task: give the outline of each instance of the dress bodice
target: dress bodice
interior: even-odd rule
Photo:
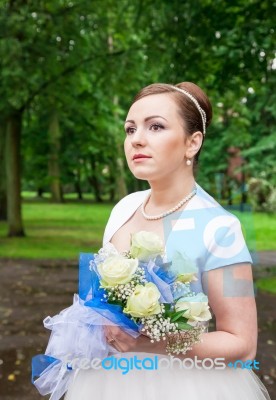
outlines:
[[[196,183],[197,189],[197,193],[187,204],[184,210],[173,213],[163,219],[163,226],[167,259],[171,260],[176,253],[180,253],[186,261],[185,268],[189,267],[189,264],[197,268],[198,272],[197,276],[198,280],[192,284],[195,292],[203,291],[202,284],[202,274],[213,269],[239,263],[247,262],[252,263],[252,259],[245,242],[238,218],[223,208],[218,202]],[[117,230],[129,220],[148,195],[149,190],[133,193],[123,198],[113,209],[106,227],[104,235],[103,244],[109,242]]]

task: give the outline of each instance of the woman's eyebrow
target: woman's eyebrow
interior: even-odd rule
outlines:
[[[162,117],[163,116],[154,115],[152,116],[146,117],[144,121],[146,122],[151,119],[157,118],[161,118],[165,120],[166,121],[167,121],[166,118]],[[134,125],[135,121],[133,120],[126,120],[125,123],[133,123]]]

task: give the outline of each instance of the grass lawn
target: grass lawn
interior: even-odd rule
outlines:
[[[113,205],[103,204],[75,203],[56,204],[44,203],[23,203],[23,215],[26,234],[27,236],[23,238],[6,238],[7,227],[2,221],[0,224],[0,257],[17,258],[65,258],[70,259],[78,257],[79,252],[89,252],[96,251],[101,245],[104,228]]]
[[[276,250],[276,214],[270,214],[258,212],[244,212],[230,211],[238,217],[241,223],[243,231],[248,247],[252,250],[258,251],[271,250]]]
[[[112,208],[112,204],[94,204],[86,202],[70,202],[63,204],[54,204],[43,201],[41,202],[29,201],[23,203],[23,214],[25,229],[27,236],[24,238],[6,238],[7,228],[5,223],[0,222],[0,257],[11,258],[56,258],[77,259],[79,252],[92,252],[98,250],[101,244],[104,228]],[[262,213],[242,213],[234,212],[240,218],[249,247],[256,250],[276,250],[276,216]]]
[[[259,290],[270,293],[275,294],[276,294],[276,276],[272,276],[274,277],[267,277],[256,280],[256,285]]]

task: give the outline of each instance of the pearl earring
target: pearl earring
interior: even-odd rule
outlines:
[[[186,165],[189,166],[192,164],[191,160],[189,159],[186,160]]]

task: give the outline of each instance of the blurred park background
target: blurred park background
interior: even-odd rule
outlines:
[[[40,398],[30,387],[28,379],[30,355],[42,351],[47,339],[41,321],[50,312],[55,313],[70,303],[72,294],[77,290],[77,261],[79,252],[91,252],[100,248],[105,224],[115,202],[130,192],[147,188],[146,182],[134,180],[128,171],[123,152],[123,122],[134,95],[142,87],[154,82],[178,83],[182,81],[193,81],[203,88],[212,102],[214,115],[200,156],[196,181],[224,206],[239,216],[251,250],[256,253],[255,283],[258,291],[257,302],[263,318],[260,329],[261,346],[265,372],[259,372],[266,385],[272,388],[276,375],[273,352],[275,329],[272,304],[275,299],[276,287],[275,271],[276,261],[276,145],[275,119],[276,107],[275,3],[267,0],[189,0],[185,1],[167,0],[45,0],[0,0],[0,228],[1,320],[0,335],[2,342],[0,364],[0,395],[5,400],[19,398],[33,399]]]

